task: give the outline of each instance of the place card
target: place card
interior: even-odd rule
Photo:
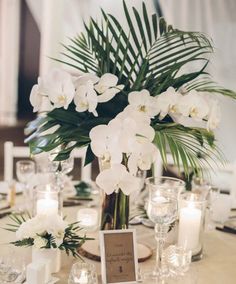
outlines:
[[[136,235],[136,231],[132,229],[128,229],[126,230],[115,230],[101,231],[99,232],[100,236],[101,261],[102,273],[102,282],[105,284],[109,284],[111,283],[116,284],[120,283],[125,284],[137,283],[137,275],[138,263],[137,258]]]

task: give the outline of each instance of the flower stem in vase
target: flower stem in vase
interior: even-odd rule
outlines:
[[[129,196],[125,195],[120,189],[118,192],[113,192],[113,193],[109,195],[105,194],[102,207],[102,213],[101,230],[127,229],[128,228],[129,214]]]
[[[126,229],[128,228],[129,216],[129,196],[126,195],[120,190],[118,194],[119,194],[119,207],[117,208],[118,212],[118,218],[119,218],[117,226],[120,229]]]

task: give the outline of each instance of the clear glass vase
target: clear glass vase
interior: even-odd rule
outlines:
[[[112,194],[108,195],[104,193],[102,205],[101,224],[101,225],[100,229],[103,230],[128,229],[129,217],[129,196],[125,195],[120,189],[118,192],[113,192]]]
[[[102,206],[101,215],[101,222],[100,229],[103,230],[128,229],[129,217],[129,196],[125,195],[121,190],[118,190],[118,192],[113,192],[113,193],[109,195],[103,192],[102,195],[102,203],[101,208]],[[100,158],[99,160],[99,165],[100,171],[110,168],[110,163],[106,162],[103,162]]]

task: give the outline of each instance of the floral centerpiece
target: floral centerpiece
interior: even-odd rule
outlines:
[[[26,216],[17,214],[13,214],[8,217],[15,223],[13,224],[8,224],[7,231],[15,232],[16,236],[16,240],[10,243],[16,246],[21,246],[32,247],[36,249],[58,249],[62,251],[65,251],[67,255],[71,255],[75,257],[81,257],[76,250],[87,240],[86,236],[79,236],[78,233],[80,229],[78,222],[69,224],[58,214],[39,214],[34,217]]]
[[[138,170],[148,170],[154,164],[159,150],[165,166],[167,162],[167,151],[171,153],[177,166],[182,165],[187,174],[193,171],[200,174],[203,164],[222,156],[215,145],[214,131],[220,120],[220,108],[216,94],[220,94],[235,98],[236,93],[218,86],[212,80],[206,69],[209,62],[209,56],[213,51],[211,40],[203,33],[180,31],[166,24],[164,18],[158,19],[156,14],[149,16],[144,3],[140,14],[134,7],[131,12],[123,1],[124,13],[129,28],[126,32],[116,18],[102,10],[102,21],[98,22],[91,18],[90,23],[85,25],[85,32],[71,39],[71,44],[65,47],[65,58],[62,62],[80,71],[82,75],[73,77],[65,71],[56,69],[38,80],[38,84],[33,87],[30,98],[35,111],[39,111],[43,105],[47,105],[46,113],[29,124],[26,130],[32,155],[61,147],[54,160],[61,161],[68,158],[75,147],[87,147],[86,164],[92,162],[95,157],[99,158],[103,169],[96,179],[98,185],[104,190],[105,196],[101,229],[113,229],[126,228],[128,224],[129,207],[128,205],[130,193],[138,188],[138,181],[136,174]]]

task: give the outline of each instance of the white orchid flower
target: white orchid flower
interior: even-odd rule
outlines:
[[[128,168],[130,173],[134,175],[137,173],[138,169],[145,171],[150,169],[152,164],[153,164],[158,156],[158,151],[155,145],[147,140],[148,139],[142,138],[140,137],[136,144],[133,148],[133,152],[130,155],[128,159]]]
[[[51,104],[49,99],[47,95],[44,90],[42,81],[40,77],[38,79],[38,84],[35,84],[32,89],[30,95],[30,102],[33,107],[33,112],[44,111],[51,111],[53,108],[52,104]]]
[[[94,89],[94,86],[92,81],[90,80],[83,85],[78,85],[74,99],[74,102],[76,106],[76,111],[81,112],[87,111],[92,112],[96,117],[97,115],[96,109],[98,101],[97,100],[97,95]]]
[[[43,90],[43,94],[48,96],[49,100],[53,103],[55,108],[59,108],[63,107],[63,108],[67,109],[69,105],[72,101],[74,97],[75,93],[75,88],[73,84],[71,75],[65,71],[60,69],[55,68],[50,71],[48,75],[42,78]]]
[[[176,92],[174,88],[173,87],[169,87],[166,91],[157,96],[157,102],[160,112],[159,119],[163,119],[167,114],[175,114],[179,112],[178,105],[178,103],[180,99],[182,96],[180,93]]]
[[[143,89],[145,90],[140,91],[136,91],[132,92],[128,95],[128,101],[131,107],[136,110],[149,116],[149,117],[153,117],[159,113],[159,109],[156,98],[151,96],[149,92],[150,91]]]
[[[135,131],[135,135],[143,136],[146,137],[151,143],[153,140],[155,135],[155,131],[154,130],[150,125],[150,117],[145,113],[139,111],[135,109],[130,105],[128,105],[124,110],[124,111],[120,113],[115,117],[122,120],[125,125],[127,125],[127,127],[131,132],[131,127],[129,127],[128,121],[133,121],[132,125],[133,129],[133,134]]]
[[[98,102],[101,103],[102,103],[106,102],[110,100],[118,93],[124,88],[124,85],[117,85],[118,81],[118,77],[113,74],[109,73],[105,73],[100,79],[99,82],[95,85],[95,89],[98,93],[99,94],[98,98]]]
[[[80,86],[86,85],[88,81],[92,81],[93,84],[95,84],[99,81],[99,77],[93,74],[89,73],[84,73],[84,74],[75,79],[74,82],[75,87],[78,88]]]
[[[34,85],[31,91],[30,96],[30,102],[33,107],[33,112],[35,112],[39,111],[42,104],[42,101],[43,97],[40,92],[40,82],[39,84],[40,77],[38,80],[38,84]]]
[[[132,151],[134,143],[136,142],[136,123],[133,119],[128,117],[124,119],[121,119],[116,117],[116,118],[110,121],[108,125],[108,126],[112,128],[117,138],[117,143],[119,143],[119,148],[122,153],[128,153]]]
[[[148,140],[151,141],[154,139],[155,133],[154,129],[149,125],[151,119],[146,120],[146,116],[135,110],[131,109],[126,109],[117,115],[114,119],[110,121],[108,125],[114,129],[115,134],[118,138],[120,148],[123,153],[130,154],[133,150],[135,145],[140,137],[144,137]]]
[[[121,163],[122,159],[122,151],[120,147],[119,139],[117,135],[117,129],[109,125],[98,125],[91,130],[89,134],[91,141],[91,148],[94,154],[102,160],[102,162],[107,162],[112,164],[115,163]]]
[[[194,120],[199,121],[206,118],[208,116],[209,112],[209,107],[207,99],[202,96],[202,94],[194,90],[192,90],[186,95],[182,96],[178,104],[178,110],[179,108],[181,114],[184,116],[188,117],[189,116],[193,118]]]
[[[220,103],[216,100],[215,100],[211,103],[210,110],[207,123],[207,129],[209,130],[213,130],[217,128],[220,122],[221,118],[221,110],[219,104]]]
[[[108,195],[121,189],[124,194],[128,195],[139,188],[139,179],[135,177],[129,173],[124,165],[120,164],[115,164],[109,169],[107,169],[103,171],[97,176],[96,181],[97,185],[102,189],[104,190],[107,195],[108,193]]]
[[[148,124],[149,125],[151,121],[151,119],[146,113],[138,111],[139,110],[135,109],[130,105],[129,105],[125,107],[126,108],[115,117],[119,118],[124,119],[128,117],[133,119],[138,123],[144,124]]]

